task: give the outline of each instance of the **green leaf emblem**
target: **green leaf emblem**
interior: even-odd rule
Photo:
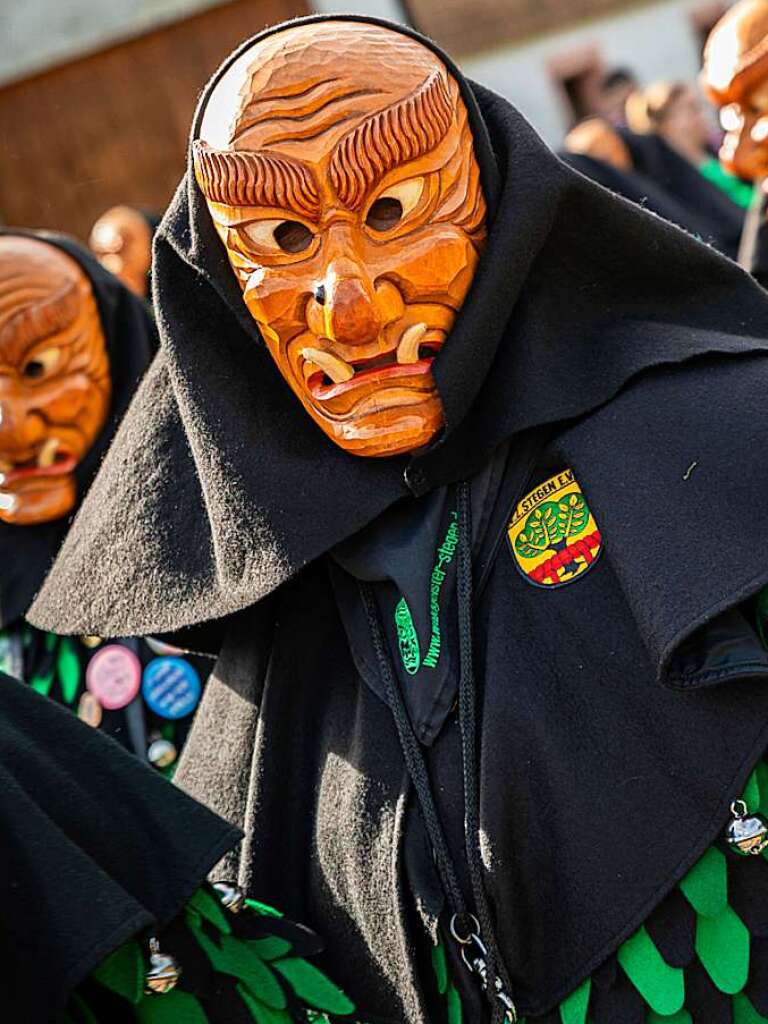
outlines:
[[[584,531],[588,523],[590,514],[586,500],[579,491],[565,495],[558,503],[557,514],[562,537],[566,539],[577,536]]]

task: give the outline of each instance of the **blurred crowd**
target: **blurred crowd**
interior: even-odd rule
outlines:
[[[698,84],[671,79],[642,86],[629,69],[619,68],[606,75],[602,84],[602,112],[578,122],[565,136],[560,154],[565,161],[592,179],[698,236],[735,260],[739,255],[745,217],[755,192],[753,168],[743,168],[726,149],[727,130],[733,119],[733,109],[725,108],[718,120],[718,111],[707,103]]]

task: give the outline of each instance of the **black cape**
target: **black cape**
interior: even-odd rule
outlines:
[[[288,910],[327,935],[335,973],[359,1004],[386,1019],[423,1021],[401,866],[409,788],[395,730],[381,701],[356,670],[322,556],[398,502],[477,474],[506,440],[517,476],[515,500],[525,486],[524,446],[544,438],[561,465],[571,465],[605,527],[605,571],[590,572],[603,618],[594,622],[577,586],[556,591],[575,606],[574,644],[583,632],[587,661],[553,667],[543,688],[534,659],[551,641],[515,619],[477,632],[485,682],[494,681],[480,741],[490,844],[504,855],[487,868],[502,944],[524,1011],[548,1010],[638,924],[710,843],[737,788],[766,744],[768,702],[763,684],[737,681],[767,668],[748,629],[729,636],[741,657],[712,669],[713,640],[681,684],[675,650],[768,581],[760,556],[768,530],[761,479],[768,298],[747,275],[687,234],[594,185],[556,160],[509,103],[468,81],[443,57],[463,87],[492,214],[489,242],[468,299],[434,368],[447,419],[444,435],[419,457],[366,461],[339,451],[306,417],[271,362],[244,305],[191,172],[179,188],[156,242],[155,296],[162,345],[30,617],[44,627],[101,634],[187,629],[191,641],[225,646],[196,722],[180,778],[197,794],[247,829],[241,873],[251,891],[279,889]],[[484,619],[516,611],[503,589],[520,575],[499,560],[498,594]],[[548,845],[546,829],[525,828],[537,809],[557,825],[558,844]],[[529,806],[525,818],[499,830],[508,810]],[[627,815],[615,814],[631,781],[638,779]],[[611,637],[622,657],[619,675],[611,672]],[[626,883],[642,870],[642,885]]]
[[[137,386],[157,347],[155,331],[144,304],[108,273],[86,249],[68,237],[48,232],[35,232],[16,229],[0,229],[0,233],[36,238],[59,248],[76,260],[86,274],[93,288],[107,345],[112,383],[112,397],[107,420],[90,451],[76,469],[78,498],[82,498],[95,474]],[[0,628],[11,625],[26,613],[46,574],[68,530],[72,517],[71,515],[52,522],[33,526],[14,526],[0,522]]]
[[[0,674],[0,788],[2,907],[0,930],[4,1003],[27,1021],[50,1022],[64,1007],[71,992],[106,955],[145,929],[161,927],[174,918],[219,858],[238,841],[241,833],[211,813],[65,709],[6,676]]]

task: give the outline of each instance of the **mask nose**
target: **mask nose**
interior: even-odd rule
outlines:
[[[45,438],[45,427],[39,415],[26,408],[19,396],[13,394],[2,388],[2,377],[0,377],[0,460],[5,460],[19,454],[27,452]]]
[[[381,318],[377,308],[374,288],[363,266],[351,259],[333,260],[328,267],[323,281],[317,283],[314,289],[314,299],[322,309],[325,336],[347,345],[361,345],[377,340],[381,327]]]

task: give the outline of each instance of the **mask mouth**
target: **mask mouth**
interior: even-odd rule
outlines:
[[[35,481],[61,477],[72,473],[78,464],[76,456],[63,447],[58,439],[50,438],[42,445],[34,456],[25,460],[14,460],[0,457],[0,487],[7,489],[24,489],[27,484]]]
[[[444,344],[445,332],[437,328],[430,329],[425,323],[419,323],[405,329],[396,348],[371,356],[345,361],[333,354],[310,349],[304,351],[305,361],[313,363],[313,352],[323,368],[310,373],[306,379],[306,388],[317,402],[325,402],[363,387],[368,390],[397,381],[407,382],[409,378],[419,378],[429,373],[434,359]]]

